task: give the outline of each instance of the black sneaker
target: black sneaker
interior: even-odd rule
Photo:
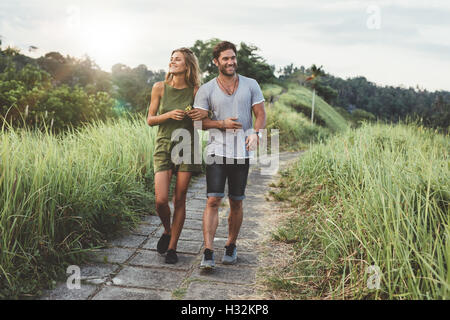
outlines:
[[[167,250],[169,245],[170,239],[171,238],[170,234],[163,234],[159,240],[157,244],[157,249],[158,253],[162,254],[166,253]]]
[[[171,249],[169,250],[168,250],[166,255],[165,262],[165,263],[170,264],[174,264],[178,262],[178,258],[175,250]]]

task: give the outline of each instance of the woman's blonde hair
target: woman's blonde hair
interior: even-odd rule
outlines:
[[[187,70],[185,75],[185,79],[187,83],[190,87],[197,87],[201,85],[200,78],[201,78],[200,74],[200,70],[198,60],[194,53],[188,48],[183,47],[178,49],[173,50],[171,56],[176,52],[180,52],[183,53],[185,59],[185,63],[187,67]],[[166,75],[165,80],[166,83],[170,82],[173,78],[173,74],[169,71]]]

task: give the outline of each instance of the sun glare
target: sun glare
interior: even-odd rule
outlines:
[[[104,70],[109,71],[112,65],[123,61],[125,55],[129,50],[133,42],[133,34],[130,29],[126,27],[127,24],[120,20],[114,21],[103,19],[97,19],[89,23],[83,28],[82,33],[83,42],[85,45],[84,51]]]

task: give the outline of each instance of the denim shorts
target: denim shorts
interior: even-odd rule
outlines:
[[[225,183],[228,178],[228,188],[229,198],[233,200],[241,200],[245,199],[245,191],[249,169],[249,159],[234,159],[221,157],[212,155],[216,159],[215,163],[206,165],[207,196],[210,197],[210,196],[223,198],[225,195]],[[211,155],[207,156],[211,159]]]

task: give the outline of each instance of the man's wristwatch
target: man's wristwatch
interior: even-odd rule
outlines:
[[[262,137],[262,133],[258,131],[254,131],[255,135],[256,133],[258,137],[260,140]]]

